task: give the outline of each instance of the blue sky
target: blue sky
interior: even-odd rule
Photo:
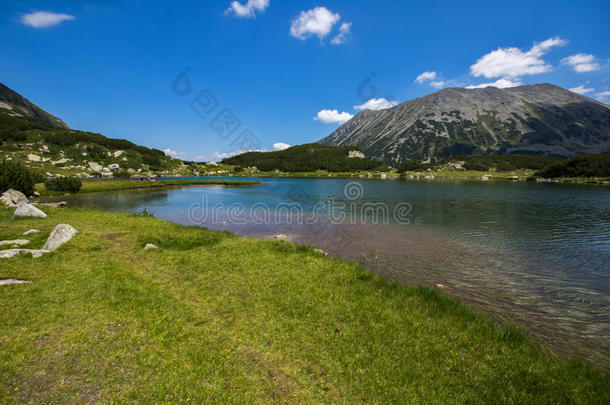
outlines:
[[[72,128],[92,131],[164,150],[186,160],[215,160],[235,151],[254,148],[265,150],[320,140],[361,108],[382,108],[448,87],[466,87],[493,83],[496,87],[548,82],[580,92],[608,103],[610,99],[610,1],[463,2],[432,1],[287,1],[269,0],[156,2],[155,1],[20,1],[0,4],[0,81],[67,122]],[[179,74],[186,72],[182,79],[173,84]]]

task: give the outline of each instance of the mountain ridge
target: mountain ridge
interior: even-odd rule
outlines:
[[[0,82],[0,111],[11,116],[22,118],[32,122],[37,123],[50,128],[65,129],[70,129],[68,125],[60,119],[42,109],[15,91]]]
[[[368,158],[394,162],[414,160],[424,161],[437,160],[454,155],[501,153],[528,153],[563,156],[570,156],[577,153],[597,153],[610,151],[610,107],[598,101],[551,84],[546,83],[502,89],[491,87],[480,89],[446,88],[422,97],[410,100],[390,108],[378,111],[366,110],[359,113],[328,136],[318,142],[338,146],[358,146]]]

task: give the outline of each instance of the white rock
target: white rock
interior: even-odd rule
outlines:
[[[25,239],[16,239],[14,240],[8,240],[0,241],[0,246],[10,245],[13,246],[22,246],[27,244],[31,242],[30,241]]]
[[[32,282],[27,280],[9,279],[3,279],[1,280],[0,281],[0,285],[22,284],[28,284]]]
[[[348,158],[365,158],[365,156],[362,152],[355,150],[350,150],[348,153]]]
[[[38,258],[42,256],[43,254],[51,252],[48,250],[43,250],[21,249],[10,249],[8,250],[4,250],[0,251],[0,258],[11,258],[21,254],[30,254],[34,258]]]
[[[27,231],[22,234],[22,236],[26,236],[32,234],[40,232],[38,229],[31,229]]]
[[[387,179],[387,174],[386,173],[382,173],[381,175],[381,179]]]
[[[113,155],[114,157],[118,157],[122,155],[125,152],[122,150],[118,150],[114,152]]]
[[[287,238],[288,237],[284,234],[276,234],[274,237],[274,239],[279,240],[286,240]]]
[[[158,246],[155,245],[150,243],[148,243],[144,246],[144,250],[158,249]]]
[[[9,189],[4,192],[0,197],[0,202],[9,207],[15,207],[24,202],[28,202],[27,197],[22,193],[18,191],[13,189]]]
[[[73,238],[78,232],[75,228],[67,224],[58,224],[54,229],[49,236],[42,249],[45,250],[54,251],[63,244]]]
[[[107,167],[111,170],[114,171],[119,169],[119,165],[115,163],[116,164],[111,164]]]
[[[24,203],[19,204],[17,208],[14,213],[13,218],[18,217],[33,217],[46,218],[46,214],[39,209],[28,203],[22,202]]]
[[[28,154],[27,157],[28,160],[31,161],[35,162],[39,162],[41,161],[41,157],[38,155],[32,154]]]
[[[88,164],[91,169],[92,170],[96,172],[102,171],[103,167],[103,166],[95,162],[88,162]]]

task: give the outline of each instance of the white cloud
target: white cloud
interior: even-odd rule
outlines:
[[[604,101],[607,99],[610,99],[610,91],[605,91],[601,92],[596,94],[596,95],[599,100]]]
[[[273,149],[277,151],[286,149],[290,147],[291,147],[291,145],[283,142],[277,142],[272,145]]]
[[[347,35],[349,35],[351,28],[352,23],[351,23],[346,22],[342,23],[339,29],[339,34],[336,35],[331,41],[331,43],[336,45],[343,44],[346,40]]]
[[[35,28],[45,28],[54,26],[59,24],[64,21],[74,20],[76,18],[71,15],[60,13],[55,13],[44,11],[36,11],[28,14],[24,14],[21,19],[21,23]]]
[[[325,109],[318,112],[316,117],[313,119],[325,123],[337,123],[342,124],[350,120],[354,116],[347,112],[340,112],[336,109],[332,110]]]
[[[432,81],[429,83],[430,85],[431,86],[438,89],[439,88],[445,87],[448,83],[445,81],[439,80],[441,81]]]
[[[176,158],[179,156],[182,156],[186,154],[185,152],[180,152],[173,150],[169,148],[167,148],[162,151],[166,154],[166,155],[171,157]]]
[[[494,82],[468,86],[465,88],[470,89],[476,89],[490,87],[505,88],[514,87],[522,85],[521,79],[517,78],[501,78]]]
[[[436,79],[437,73],[434,71],[425,71],[416,77],[415,82],[422,84],[426,81]]]
[[[470,71],[473,76],[478,77],[482,76],[487,78],[508,77],[516,77],[524,75],[533,75],[547,72],[551,70],[552,66],[546,63],[542,58],[552,47],[565,45],[568,42],[558,37],[554,37],[533,45],[531,49],[525,52],[520,49],[515,47],[499,48],[481,57],[476,63],[471,66]]]
[[[386,109],[398,105],[398,101],[391,101],[384,98],[375,99],[377,98],[372,98],[363,104],[354,106],[354,109],[359,110],[374,110],[376,111]]]
[[[571,66],[575,71],[579,73],[588,72],[598,70],[602,67],[595,60],[594,55],[590,54],[575,54],[562,59],[561,62],[564,65]]]
[[[314,35],[319,37],[321,40],[329,34],[334,26],[340,19],[340,15],[337,13],[333,13],[325,7],[317,7],[307,11],[301,11],[300,15],[291,21],[290,35],[299,39],[304,40]]]
[[[243,18],[254,18],[257,11],[263,12],[270,4],[270,0],[248,0],[245,5],[237,1],[231,2],[230,7],[226,11],[227,15],[231,13],[238,17]]]
[[[595,91],[594,90],[593,88],[585,88],[584,85],[582,85],[572,88],[568,89],[571,91],[580,94],[585,94],[591,92]]]

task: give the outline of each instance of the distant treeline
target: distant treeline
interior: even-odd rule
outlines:
[[[381,165],[381,162],[369,160],[364,158],[348,158],[349,150],[360,151],[355,147],[341,147],[324,145],[315,143],[291,147],[282,151],[268,152],[250,152],[224,159],[221,163],[241,167],[255,167],[262,171],[268,171],[279,170],[285,172],[304,172],[322,170],[333,172],[371,170]]]
[[[511,171],[521,169],[541,170],[552,164],[560,162],[561,158],[533,155],[510,154],[508,155],[492,155],[470,156],[460,156],[444,159],[443,163],[454,161],[465,161],[464,168],[470,170],[488,171],[490,169],[494,169],[498,171]]]
[[[610,153],[602,154],[589,154],[577,155],[569,159],[555,163],[544,169],[536,173],[536,176],[547,178],[576,177],[610,177]]]

